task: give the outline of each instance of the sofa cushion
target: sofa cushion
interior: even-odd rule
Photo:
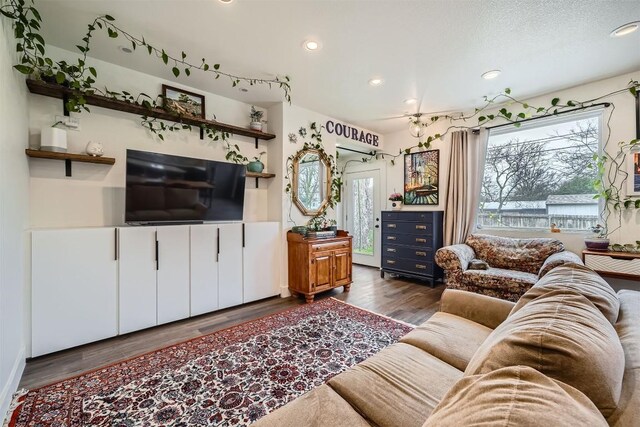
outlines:
[[[520,271],[497,268],[489,268],[486,270],[466,270],[462,275],[463,285],[473,292],[473,288],[482,288],[496,292],[496,297],[509,300],[515,302],[529,289],[536,283],[538,279],[537,275]]]
[[[523,366],[513,366],[504,368],[481,375],[467,376],[453,386],[432,413],[423,427],[460,426],[534,426],[546,427],[553,426],[607,426],[607,423],[596,407],[584,394],[572,387],[549,378],[532,368]]]
[[[574,291],[584,296],[596,306],[612,325],[616,323],[620,306],[619,300],[615,292],[607,282],[600,276],[592,270],[580,264],[570,263],[555,268],[549,272],[530,289],[526,292],[513,308],[512,313],[515,313],[532,300],[549,291],[567,289]]]
[[[473,355],[482,343],[493,330],[463,317],[441,312],[437,312],[427,321],[399,340],[401,342],[415,346],[427,352],[460,370],[465,370]]]
[[[614,411],[620,398],[624,368],[624,356],[620,341],[613,327],[590,301],[578,293],[566,290],[548,292],[530,302],[495,329],[474,355],[466,370],[465,375],[483,374],[506,366],[521,365],[533,367],[542,373],[576,388],[588,396],[606,417]]]
[[[517,270],[534,274],[538,273],[544,261],[551,255],[564,250],[564,245],[559,240],[546,238],[518,239],[478,234],[472,234],[466,239],[466,244],[472,247],[477,257],[488,262],[491,267],[513,270]]]
[[[419,348],[403,343],[397,343],[392,345],[345,372],[331,379],[328,384],[366,419],[379,426],[421,426],[451,386],[462,377],[462,372]]]
[[[544,277],[548,272],[557,267],[566,264],[572,263],[582,265],[584,265],[580,257],[574,253],[569,251],[563,251],[550,255],[544,262],[538,274],[539,278]]]
[[[251,426],[256,427],[306,426],[315,426],[319,427],[330,426],[357,427],[371,426],[345,401],[327,385],[323,385],[297,398],[291,402],[260,419]]]
[[[637,424],[640,419],[640,303],[640,292],[629,290],[620,290],[618,294],[620,305],[619,317],[615,327],[619,336],[625,356],[625,370],[621,395],[617,410],[608,418],[609,425],[616,427],[625,427]]]

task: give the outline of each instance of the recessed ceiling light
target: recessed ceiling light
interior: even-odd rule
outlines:
[[[227,4],[232,2],[234,0],[218,0],[222,3]]]
[[[372,86],[381,86],[384,81],[383,79],[379,78],[373,78],[369,80],[369,84]]]
[[[303,46],[306,50],[311,51],[315,51],[320,49],[320,43],[314,40],[306,40],[303,44]]]
[[[491,70],[486,72],[481,75],[482,78],[488,80],[493,79],[497,77],[501,74],[501,70],[496,70],[498,69],[494,70]]]
[[[610,34],[611,37],[621,37],[637,31],[640,25],[640,21],[635,21],[623,25],[613,30]]]
[[[248,89],[246,88],[240,88],[239,90],[244,93],[247,93],[248,91]]]
[[[130,48],[125,46],[119,46],[118,49],[119,50],[124,53],[130,54],[134,51]]]
[[[417,100],[416,98],[411,98],[404,100],[404,104],[408,105],[412,105],[416,104]]]

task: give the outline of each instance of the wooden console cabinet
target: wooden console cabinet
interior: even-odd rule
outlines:
[[[306,302],[311,303],[314,299],[315,294],[338,287],[343,286],[345,291],[349,291],[352,281],[352,237],[345,232],[340,230],[335,238],[323,239],[308,239],[299,234],[291,232],[287,233],[288,247],[288,275],[289,289],[294,296],[301,294],[305,296]]]

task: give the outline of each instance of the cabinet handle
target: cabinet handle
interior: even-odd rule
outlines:
[[[633,258],[621,256],[609,255],[609,258],[616,260],[631,261],[632,261],[637,258]]]
[[[414,265],[417,267],[415,268],[421,269],[425,269],[427,268],[426,265],[418,264]]]
[[[394,236],[387,236],[387,240],[396,240],[396,237]]]
[[[392,224],[394,223],[390,224],[387,224],[387,227],[390,228],[396,228],[396,224]]]
[[[416,240],[415,238],[416,242],[422,243],[426,243],[427,241],[426,239],[422,238],[416,238]]]
[[[426,228],[426,225],[416,225],[415,228],[418,229],[422,230],[426,230],[427,226]]]
[[[394,248],[387,248],[387,252],[394,252],[395,254],[396,250],[395,248]]]
[[[155,253],[156,269],[158,272],[159,268],[159,244],[157,236],[157,230],[156,232],[155,249]]]
[[[245,245],[245,225],[243,222],[242,227],[242,246],[244,249]]]
[[[387,263],[390,264],[394,264],[397,262],[394,260],[387,260]]]
[[[114,228],[115,241],[114,256],[114,260],[117,261],[118,259],[118,229],[116,228]]]
[[[426,256],[427,254],[426,252],[420,251],[416,251],[415,254],[419,256]]]
[[[217,228],[216,245],[216,251],[217,249],[216,256],[216,262],[219,262],[220,246],[220,230],[221,229]]]

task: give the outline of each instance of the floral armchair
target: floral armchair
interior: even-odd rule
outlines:
[[[575,254],[564,249],[563,243],[558,240],[545,238],[517,239],[478,234],[469,236],[464,244],[453,245],[441,248],[436,252],[435,260],[438,265],[445,270],[448,288],[459,289],[487,295],[515,302],[532,286],[550,270],[567,262],[582,263],[581,259]]]

